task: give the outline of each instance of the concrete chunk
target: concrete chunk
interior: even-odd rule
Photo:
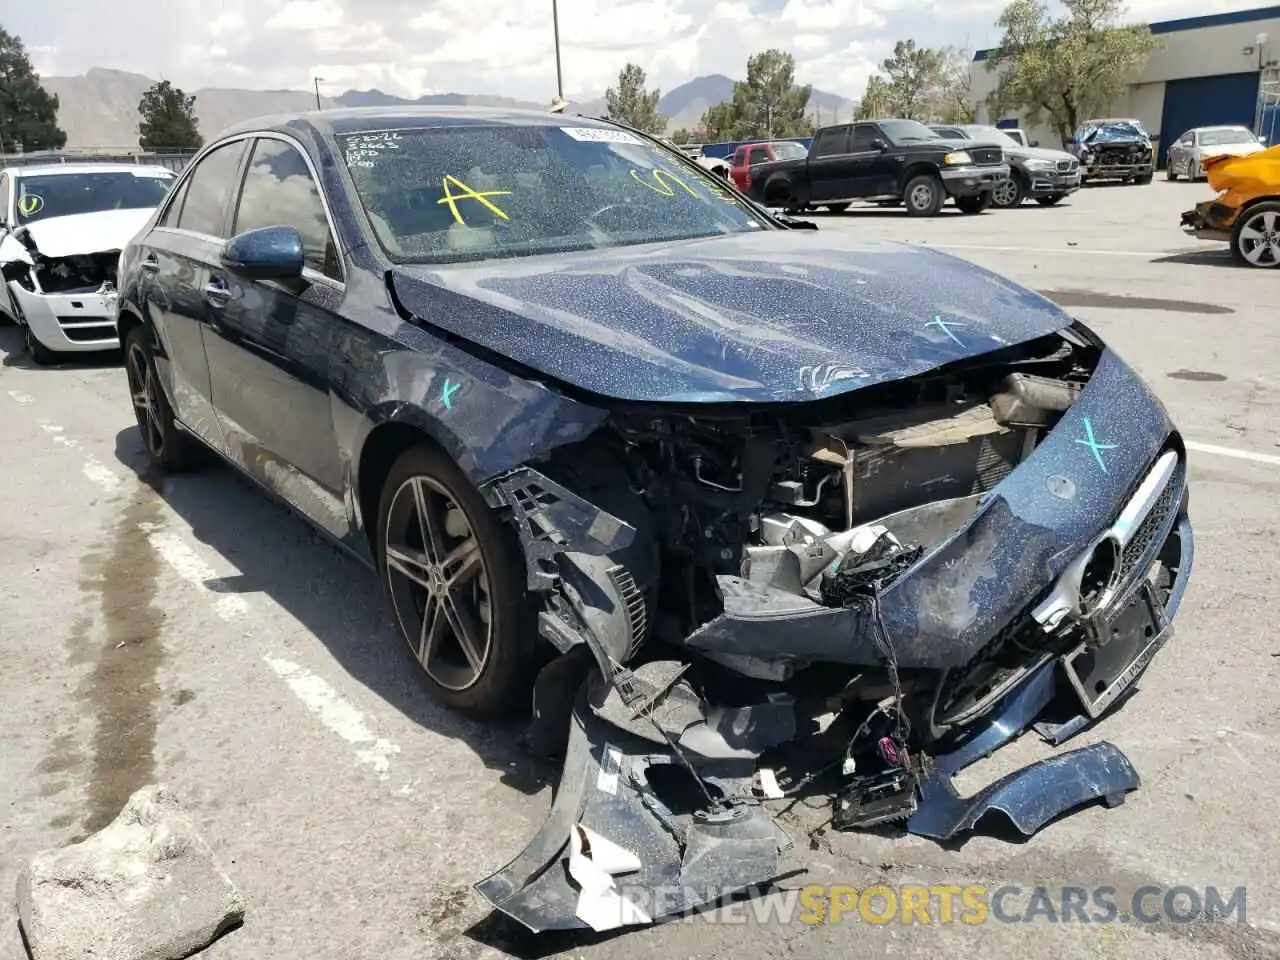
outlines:
[[[200,950],[244,918],[245,903],[188,816],[180,809],[177,799],[164,785],[151,785],[136,792],[111,824],[77,844],[37,854],[17,877],[17,905],[19,918],[34,960],[177,960]]]

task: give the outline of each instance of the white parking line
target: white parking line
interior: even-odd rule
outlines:
[[[342,697],[322,678],[287,660],[267,656],[263,659],[325,727],[354,747],[358,762],[371,767],[383,781],[389,777],[389,757],[400,752],[400,748],[391,741],[377,736],[367,725],[363,714]]]
[[[1113,257],[1133,257],[1149,259],[1171,256],[1188,252],[1203,252],[1197,248],[1187,251],[1144,251],[1100,249],[1073,247],[1062,247],[1048,248],[1013,246],[951,244],[927,242],[917,242],[913,244],[943,250],[957,250],[1046,254],[1050,255],[1061,254],[1068,254]],[[1203,248],[1212,253],[1214,248]]]
[[[1280,456],[1203,443],[1192,441],[1185,441],[1185,445],[1188,450],[1211,455],[1244,460],[1273,465],[1280,465]]]
[[[357,764],[371,768],[381,781],[389,778],[390,757],[401,752],[398,744],[376,735],[362,712],[319,676],[290,661],[266,656],[264,660],[273,672],[326,728],[353,747]],[[212,603],[215,614],[226,623],[235,622],[251,612],[249,601],[241,595],[219,594],[216,587],[227,579],[206,562],[182,535],[159,524],[143,524],[143,529],[156,552],[181,579],[200,592],[216,596]],[[91,455],[85,455],[81,465],[82,474],[105,493],[119,493],[130,475],[113,470]],[[66,436],[63,426],[42,419],[37,421],[43,432],[65,449],[80,448],[79,440]],[[8,390],[9,396],[20,405],[29,406],[32,398]],[[412,792],[412,784],[399,788],[402,796]]]

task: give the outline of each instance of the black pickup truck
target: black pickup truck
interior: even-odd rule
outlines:
[[[751,169],[747,195],[766,206],[796,212],[820,206],[840,213],[855,199],[902,201],[911,216],[936,215],[950,196],[963,213],[978,213],[991,205],[994,186],[1011,175],[1000,144],[941,138],[926,126],[914,120],[886,119],[821,127],[815,134],[807,158],[768,162]]]

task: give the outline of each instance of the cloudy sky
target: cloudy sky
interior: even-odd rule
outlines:
[[[544,101],[556,92],[550,0],[141,0],[16,0],[2,14],[3,26],[23,38],[39,71],[47,75],[77,74],[97,65],[166,78],[189,91],[207,86],[307,89],[313,76],[323,77],[322,92],[335,95],[354,86],[410,96],[436,92],[488,93]],[[975,49],[990,45],[997,35],[992,25],[1004,0],[559,0],[564,86],[569,95],[599,96],[629,59],[644,66],[653,84],[667,89],[707,72],[742,77],[749,54],[773,45],[795,54],[801,80],[851,98],[859,96],[872,69],[899,38]],[[1130,16],[1150,20],[1261,6],[1258,0],[1129,0]]]

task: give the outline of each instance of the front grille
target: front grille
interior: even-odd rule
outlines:
[[[991,165],[998,164],[1003,162],[1003,150],[998,147],[993,148],[987,147],[979,147],[969,151],[976,164],[981,165]]]
[[[1073,159],[1071,160],[1062,160],[1057,163],[1057,170],[1060,172],[1064,172],[1068,173],[1073,172],[1078,168],[1078,161]]]
[[[1097,148],[1096,152],[1100,163],[1134,163],[1141,162],[1149,156],[1149,150],[1139,145],[1127,146],[1104,146]]]

